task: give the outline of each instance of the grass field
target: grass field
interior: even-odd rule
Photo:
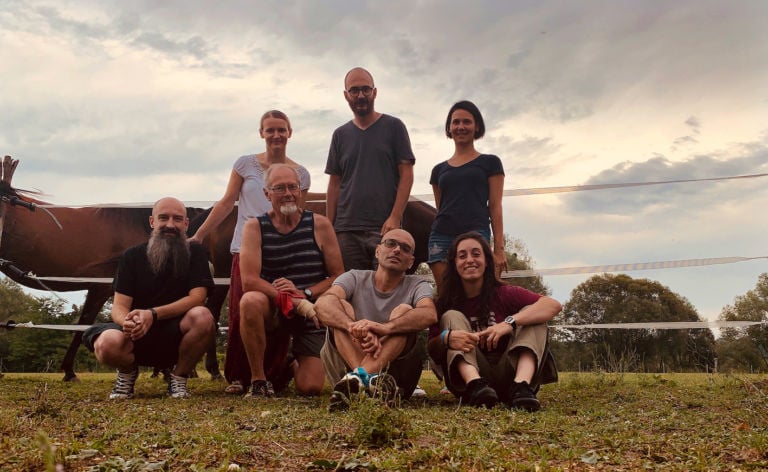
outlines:
[[[391,410],[368,399],[359,400],[347,413],[328,413],[328,392],[318,398],[282,397],[275,400],[247,400],[222,394],[223,383],[202,379],[190,379],[191,400],[175,400],[165,397],[165,382],[142,372],[137,384],[137,397],[127,401],[107,401],[114,374],[80,374],[81,383],[62,383],[59,374],[6,374],[0,381],[0,471],[78,470],[101,471],[188,470],[622,470],[768,470],[768,380],[765,376],[688,374],[561,374],[560,383],[544,386],[539,395],[544,409],[533,414],[497,407],[489,411],[459,406],[452,397],[440,396],[438,380],[425,371],[421,384],[429,392],[426,401],[407,402]]]

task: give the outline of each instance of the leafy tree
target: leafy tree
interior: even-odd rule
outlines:
[[[710,330],[693,329],[689,330],[640,329],[634,330],[612,329],[560,329],[553,336],[561,343],[553,349],[561,360],[560,367],[567,369],[583,368],[592,369],[597,368],[616,371],[637,370],[645,371],[690,370],[699,371],[712,369],[714,362],[714,337]],[[688,301],[657,282],[647,279],[634,279],[626,275],[601,274],[591,278],[574,289],[560,317],[563,324],[582,324],[628,322],[641,322],[700,321],[697,311]]]
[[[723,330],[722,336],[718,343],[718,357],[721,371],[735,370],[750,371],[756,368],[765,371],[768,367],[768,325],[762,324],[744,328],[728,328]],[[768,322],[768,273],[763,273],[758,278],[755,288],[742,295],[735,298],[733,305],[728,305],[723,308],[719,318],[728,321],[749,321]]]
[[[535,263],[523,241],[505,234],[504,236],[505,244],[505,251],[507,258],[508,270],[530,270],[534,268]],[[507,282],[520,286],[537,293],[545,295],[551,295],[549,287],[544,284],[542,277],[537,275],[532,277],[517,277],[507,280]]]
[[[17,328],[11,331],[0,331],[0,365],[4,371],[25,372],[57,371],[71,339],[71,332],[37,329]],[[12,319],[17,322],[25,322],[30,321],[36,324],[70,324],[75,323],[80,309],[74,305],[68,312],[63,301],[48,297],[34,297],[24,292],[19,285],[4,277],[0,282],[0,318],[5,321]],[[97,366],[94,356],[84,349],[78,350],[77,363],[94,370]]]

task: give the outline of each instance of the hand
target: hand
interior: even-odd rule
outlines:
[[[124,327],[125,332],[125,325],[131,323],[133,324],[129,336],[132,341],[135,341],[142,338],[148,332],[152,325],[153,321],[151,310],[140,310],[136,309],[128,313]]]
[[[447,337],[448,348],[461,351],[466,353],[472,351],[476,347],[479,340],[478,334],[461,330],[450,330],[450,337]]]
[[[290,292],[291,296],[295,296],[299,298],[305,298],[303,291],[298,290],[291,280],[284,278],[279,278],[272,282],[272,286],[276,289],[281,292]]]
[[[366,319],[361,319],[363,320],[358,320],[351,323],[347,330],[352,337],[358,341],[362,341],[365,337],[369,335],[371,325],[374,323]]]
[[[505,252],[504,252],[503,248],[498,250],[494,250],[493,258],[494,260],[495,273],[497,278],[500,278],[501,273],[508,270],[508,266]]]
[[[359,341],[362,349],[364,353],[371,355],[374,359],[378,358],[382,348],[381,342],[379,337],[372,333],[370,333],[363,338],[363,339]]]
[[[400,219],[390,216],[384,223],[381,229],[381,235],[383,236],[388,232],[393,229],[401,229],[401,224]]]
[[[202,242],[203,244],[202,238],[200,238],[197,234],[197,233],[188,238],[189,243],[190,242],[195,242],[202,245]]]
[[[498,323],[493,325],[478,333],[477,333],[480,339],[480,344],[483,349],[490,350],[494,350],[496,349],[501,338],[513,333],[513,329],[512,326],[506,323]]]

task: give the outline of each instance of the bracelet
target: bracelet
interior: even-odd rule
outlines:
[[[157,321],[158,319],[158,315],[155,309],[154,308],[150,308],[150,311],[152,315],[153,323]]]
[[[440,341],[442,345],[446,346],[446,336],[449,332],[449,330],[444,330],[440,335]]]

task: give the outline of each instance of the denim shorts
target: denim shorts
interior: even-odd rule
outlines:
[[[427,263],[430,264],[438,262],[447,262],[450,248],[457,235],[449,235],[433,231],[430,234],[428,244],[428,258]],[[490,244],[490,229],[484,229],[482,230],[475,230]]]

